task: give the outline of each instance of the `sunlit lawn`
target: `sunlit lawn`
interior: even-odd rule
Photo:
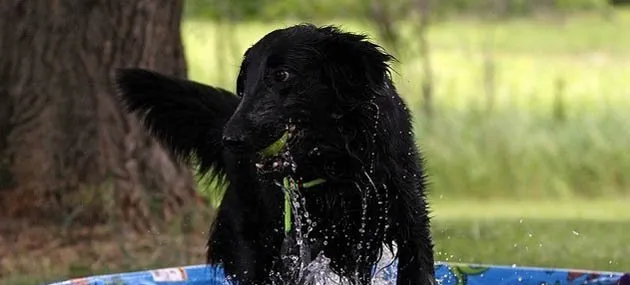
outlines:
[[[630,200],[606,200],[530,201],[463,201],[435,201],[433,206],[434,210],[433,233],[436,240],[436,259],[443,261],[528,266],[571,268],[622,271],[630,271],[630,245],[627,238],[630,227],[630,212],[627,207]]]

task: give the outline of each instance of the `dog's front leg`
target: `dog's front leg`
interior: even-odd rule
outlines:
[[[395,188],[397,197],[393,202],[393,211],[394,232],[396,243],[398,247],[398,264],[397,285],[430,285],[435,284],[433,245],[430,233],[430,222],[426,203],[423,191],[423,183],[419,174],[410,176],[403,176],[395,184],[399,186]],[[409,181],[404,181],[406,177]]]
[[[222,203],[219,209],[213,225],[211,235],[208,244],[208,263],[215,265],[222,265],[226,272],[227,277],[237,280],[242,284],[255,284],[257,270],[256,255],[253,242],[254,240],[247,231],[247,220],[242,210],[237,206],[240,201],[238,193],[233,188],[229,188],[226,192]]]
[[[210,246],[209,253],[212,259],[210,263],[216,266],[221,266],[225,269],[226,278],[233,280],[238,280],[242,284],[257,284],[253,282],[256,280],[255,253],[252,249],[251,245],[246,241],[236,236],[228,235],[225,225],[216,230],[210,242]]]

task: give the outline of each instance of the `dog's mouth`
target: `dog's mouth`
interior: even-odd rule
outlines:
[[[291,150],[297,142],[299,135],[299,131],[297,126],[299,122],[289,120],[288,124],[285,126],[285,130],[282,134],[281,137],[271,144],[258,152],[258,160],[254,163],[259,173],[279,172],[290,169],[294,172],[297,167],[291,154]]]

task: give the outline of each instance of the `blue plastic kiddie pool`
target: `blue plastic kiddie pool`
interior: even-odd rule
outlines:
[[[438,284],[445,285],[510,285],[514,284],[529,285],[575,285],[579,284],[620,285],[630,285],[630,273],[590,271],[566,269],[487,265],[452,263],[436,263],[436,277]],[[179,267],[124,273],[86,277],[50,284],[54,285],[125,285],[129,284],[144,285],[158,285],[162,284],[183,285],[228,285],[232,284],[226,279],[222,268],[208,265],[193,265],[191,266]],[[395,284],[395,266],[383,273],[385,283]]]

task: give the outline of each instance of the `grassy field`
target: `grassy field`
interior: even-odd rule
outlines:
[[[394,66],[396,82],[402,94],[415,112],[418,142],[427,158],[433,195],[455,198],[534,198],[562,198],[600,196],[629,196],[630,176],[625,175],[630,166],[630,151],[626,150],[630,137],[630,112],[625,111],[630,108],[630,38],[622,36],[624,28],[630,25],[630,11],[620,11],[605,19],[600,13],[567,17],[562,21],[550,19],[529,20],[523,19],[491,23],[462,19],[437,23],[430,31],[431,58],[435,75],[435,116],[426,119],[421,112],[420,80],[422,76],[412,25],[401,25],[403,40],[399,63]],[[243,51],[270,30],[296,23],[291,21],[268,23],[240,23],[229,28],[202,21],[186,21],[183,28],[190,74],[193,79],[233,89],[234,81]],[[335,23],[351,31],[362,32],[375,37],[374,30],[364,23],[341,21]],[[489,108],[489,94],[493,94],[493,107]]]
[[[436,246],[436,257],[438,261],[566,268],[619,271],[630,271],[630,249],[626,239],[630,223],[630,213],[627,209],[628,201],[605,200],[523,201],[517,202],[513,200],[501,201],[473,202],[466,200],[447,200],[438,198],[431,201],[433,210],[433,233]],[[30,271],[0,276],[0,284],[27,285],[92,275],[203,263],[205,232],[192,239],[170,238],[164,234],[157,242],[149,238],[110,237],[90,240],[88,244],[73,251],[54,251],[42,256],[23,254],[21,260]],[[17,261],[8,259],[0,260],[2,266],[17,266]],[[122,254],[119,248],[127,248]],[[79,255],[73,259],[67,257]]]
[[[473,203],[464,200],[456,201],[435,200],[433,204],[434,211],[433,234],[436,241],[436,259],[443,261],[528,266],[630,271],[630,248],[625,237],[630,226],[630,214],[627,210],[627,201],[599,200],[590,200],[518,202],[512,201],[490,201],[483,203]]]

